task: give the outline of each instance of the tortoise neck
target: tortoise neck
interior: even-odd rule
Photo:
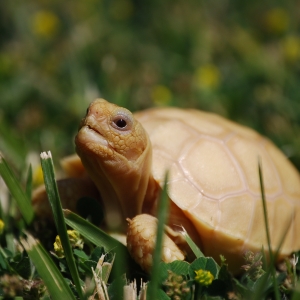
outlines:
[[[149,179],[146,193],[144,198],[142,210],[142,213],[145,213],[154,215],[157,209],[157,203],[161,189],[159,185],[155,179],[153,178],[152,173],[149,177]]]
[[[106,223],[109,229],[114,230],[126,229],[126,218],[132,218],[142,213],[144,200],[146,203],[146,207],[150,206],[156,195],[156,184],[152,175],[152,150],[150,140],[146,134],[145,148],[143,152],[137,159],[131,160],[112,151],[105,155],[100,151],[94,153],[88,150],[86,154],[83,149],[78,148],[77,150],[82,160],[83,164],[100,192],[105,211],[106,218]]]
[[[109,162],[105,166],[105,176],[102,176],[101,181],[99,177],[93,178],[102,196],[106,214],[106,224],[112,229],[126,229],[126,218],[132,218],[142,213],[145,201],[148,208],[156,195],[156,184],[151,173],[152,159],[151,161],[152,152],[151,145],[149,144],[142,155],[137,161],[118,162],[118,166]],[[114,220],[118,221],[118,225]]]

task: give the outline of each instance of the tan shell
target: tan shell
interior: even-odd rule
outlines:
[[[260,251],[263,245],[266,250],[267,245],[258,171],[258,158],[262,161],[264,184],[269,220],[272,247],[275,251],[284,235],[284,243],[281,249],[281,255],[287,255],[300,248],[300,179],[299,174],[295,168],[274,144],[251,129],[241,126],[216,115],[194,110],[182,110],[174,108],[158,108],[136,113],[135,117],[139,120],[149,134],[153,149],[153,176],[161,185],[164,178],[166,170],[170,170],[170,176],[168,184],[170,198],[184,213],[192,222],[200,235],[202,251],[211,256],[218,257],[221,252],[230,262],[234,261],[237,265],[241,265],[241,260],[245,250]]]

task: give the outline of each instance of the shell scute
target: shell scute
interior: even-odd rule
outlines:
[[[181,207],[182,210],[193,210],[200,202],[203,196],[200,192],[197,192],[196,187],[191,184],[191,182],[184,178],[180,178],[181,179],[175,180],[171,179],[169,185],[169,190],[168,192],[171,199],[175,199],[174,201],[176,205]],[[182,199],[183,200],[179,202],[175,201],[178,200],[178,199]],[[171,169],[171,174],[172,174],[172,170]],[[181,176],[182,177],[182,174],[180,174]]]
[[[254,201],[249,195],[244,193],[245,194],[235,196],[231,196],[224,199],[220,201],[219,208],[222,212],[219,223],[216,230],[225,232],[229,235],[237,238],[244,239],[249,234],[250,228],[250,224],[248,216],[250,211],[252,213],[254,210]]]
[[[231,156],[227,149],[226,145],[217,141],[208,139],[205,136],[197,141],[185,156],[181,163],[182,166],[185,171],[185,176],[198,187],[198,190],[204,195],[215,199],[219,199],[229,193],[241,191],[244,189],[244,184]]]
[[[272,145],[270,144],[265,146],[276,167],[281,172],[278,172],[278,177],[279,175],[284,190],[287,194],[298,199],[300,198],[300,186],[299,181],[300,179],[298,171],[296,169],[291,163],[276,147],[272,147]]]
[[[258,174],[258,164],[259,158],[262,163],[264,182],[264,186],[270,196],[282,192],[281,184],[279,174],[278,176],[278,171],[275,166],[270,157],[265,149],[264,144],[268,143],[268,141],[262,138],[253,140],[243,137],[245,136],[235,135],[227,142],[231,154],[235,159],[239,167],[240,172],[244,178],[244,181],[246,185],[253,194],[259,196],[261,193],[260,188],[260,184]]]
[[[167,125],[163,122],[157,125],[155,131],[153,127],[152,128],[151,141],[153,149],[160,149],[170,157],[174,160],[178,160],[181,154],[182,148],[189,141],[195,139],[195,133],[191,132],[190,128],[182,123],[178,120],[170,120]],[[173,134],[170,134],[170,130],[172,130]]]
[[[294,206],[286,200],[285,196],[281,196],[276,199],[273,203],[273,219],[271,214],[271,218],[270,222],[270,232],[272,232],[272,243],[275,247],[279,245],[282,239],[284,238],[284,242],[282,248],[286,251],[291,248],[295,241],[298,237],[296,236],[293,228],[297,228],[296,224],[293,225],[291,222],[295,222],[295,213]],[[270,208],[268,211],[268,216],[269,214]],[[291,224],[293,226],[290,228]]]
[[[246,236],[245,237],[245,251],[248,247],[247,244],[249,243],[250,244],[258,249],[262,249],[262,245],[267,248],[267,239],[265,229],[263,210],[263,207],[261,199],[253,199],[254,203],[253,208],[251,212],[251,216],[249,224],[249,230]],[[268,206],[268,210],[269,212],[269,208]]]
[[[202,228],[198,226],[199,220],[200,218],[202,223],[205,223],[208,228],[213,229],[217,227],[220,221],[221,213],[218,201],[210,199],[206,197],[202,197],[201,199],[195,207],[189,209],[187,212],[191,217],[196,228],[199,233],[202,232]]]

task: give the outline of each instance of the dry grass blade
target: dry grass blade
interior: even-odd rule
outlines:
[[[134,280],[134,281],[125,286],[124,287],[123,292],[124,290],[124,296],[123,300],[137,300],[135,299],[142,300],[146,300],[147,298],[146,294],[147,292],[147,287],[146,283],[141,280],[141,282],[140,291],[138,295],[137,283],[136,285],[136,280]]]
[[[96,299],[103,300],[109,300],[106,284],[100,277],[100,276],[96,274],[96,273],[93,268],[92,270],[93,274],[93,278],[95,282],[95,290],[92,296],[91,296],[87,299],[92,300]]]
[[[135,280],[128,285],[124,286],[123,290],[124,294],[123,299],[126,300],[135,300],[137,296],[137,289],[136,282]]]

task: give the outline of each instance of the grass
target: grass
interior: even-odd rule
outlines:
[[[275,257],[270,250],[270,237],[268,233],[267,212],[264,204],[265,228],[268,239],[271,260],[270,264],[263,264],[263,255],[248,253],[245,263],[246,271],[242,277],[234,278],[229,274],[225,258],[219,266],[211,257],[206,257],[185,232],[186,239],[194,253],[196,258],[193,262],[176,261],[168,264],[160,262],[160,254],[161,246],[157,247],[154,256],[154,265],[150,278],[140,270],[138,266],[132,261],[123,245],[89,222],[69,211],[61,209],[59,197],[57,191],[51,154],[42,154],[42,163],[47,191],[61,243],[59,247],[49,253],[40,242],[29,233],[28,220],[32,213],[26,215],[27,206],[18,206],[22,215],[27,221],[21,224],[17,235],[12,232],[11,223],[8,221],[1,237],[0,268],[1,283],[0,288],[0,296],[13,295],[25,300],[28,295],[33,299],[89,299],[123,299],[123,291],[126,291],[127,300],[135,299],[138,289],[134,284],[128,284],[124,273],[132,280],[142,277],[147,284],[141,290],[147,294],[147,299],[194,299],[266,299],[270,297],[278,300],[284,294],[287,299],[295,300],[300,294],[300,284],[298,280],[298,267],[296,263],[288,265],[287,271],[278,273],[273,262]],[[10,191],[18,205],[25,199],[29,203],[13,171],[1,156],[0,173],[8,184]],[[157,245],[161,245],[164,221],[168,210],[168,200],[165,187],[162,196],[157,240]],[[259,164],[259,174],[261,186],[262,201],[265,202],[261,164]],[[17,239],[18,243],[14,243],[14,252],[5,247],[10,239]],[[1,218],[9,221],[9,216],[1,210]],[[67,231],[66,224],[77,231]],[[127,261],[129,269],[125,267],[122,261]],[[27,178],[27,189],[31,180]],[[18,244],[24,247],[20,252]],[[288,289],[286,280],[291,283]]]

